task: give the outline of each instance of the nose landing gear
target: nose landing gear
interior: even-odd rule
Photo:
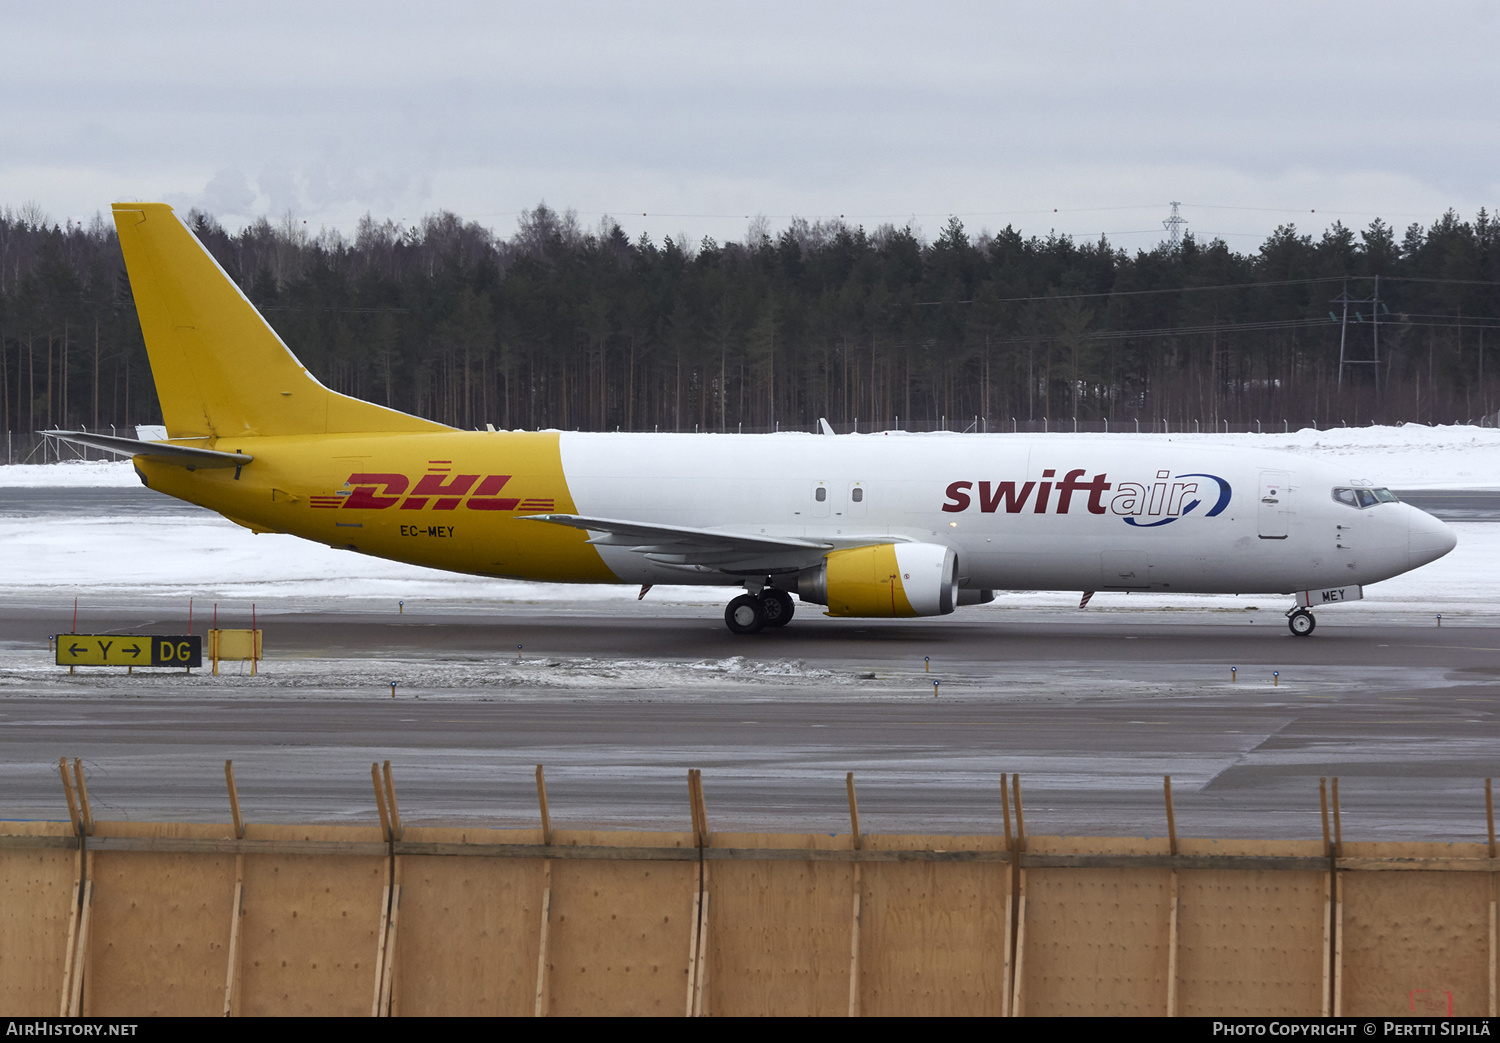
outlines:
[[[1292,634],[1299,637],[1306,637],[1313,633],[1316,623],[1313,614],[1305,608],[1297,607],[1287,612],[1288,625]]]
[[[731,601],[725,611],[725,622],[730,631],[737,634],[754,634],[767,627],[785,626],[792,619],[796,605],[790,594],[775,588],[765,587],[758,593],[742,594]]]

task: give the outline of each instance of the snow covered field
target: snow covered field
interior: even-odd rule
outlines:
[[[51,514],[0,517],[0,591],[28,600],[56,597],[194,597],[300,607],[339,601],[441,603],[450,609],[470,604],[476,611],[499,604],[586,604],[602,599],[634,601],[637,588],[626,586],[579,587],[465,577],[340,551],[289,536],[253,533],[213,515],[94,517]],[[1281,449],[1347,465],[1346,471],[1398,489],[1500,489],[1500,430],[1465,426],[1431,428],[1406,425],[1258,435],[1115,435],[1111,438],[1244,445]],[[1500,573],[1500,524],[1455,522],[1459,547],[1444,559],[1404,576],[1368,588],[1366,601],[1323,613],[1319,623],[1358,618],[1373,612],[1444,613],[1446,623],[1500,619],[1492,594]],[[0,501],[9,487],[137,487],[129,462],[93,462],[0,466]],[[1253,605],[1265,611],[1285,607],[1283,598],[1101,593],[1092,602],[1089,613],[1173,609],[1240,612]],[[1076,594],[1004,593],[990,606],[965,612],[1072,608]],[[648,596],[653,605],[716,606],[726,599],[723,588],[659,587]],[[1101,436],[1054,434],[1049,439],[1096,438]],[[902,436],[942,439],[937,434]]]
[[[1401,489],[1500,489],[1500,429],[1460,425],[1431,427],[1408,424],[1395,427],[1342,428],[1323,431],[1307,429],[1285,434],[1074,434],[1022,435],[1012,437],[1056,440],[1110,438],[1144,443],[1169,441],[1208,445],[1236,445],[1288,451],[1330,461],[1345,461],[1351,476],[1368,477],[1379,484]],[[128,461],[74,461],[61,464],[0,466],[0,487],[133,487],[139,484]],[[949,436],[942,433],[905,434],[898,437],[942,439]]]

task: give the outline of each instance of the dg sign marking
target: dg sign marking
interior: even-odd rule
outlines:
[[[62,666],[200,667],[202,662],[202,636],[114,635],[95,635],[61,634],[56,638],[56,664]]]

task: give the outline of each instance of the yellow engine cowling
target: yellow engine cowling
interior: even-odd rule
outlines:
[[[893,618],[950,614],[957,604],[957,558],[952,548],[931,544],[904,543],[873,545],[830,552],[821,565],[798,574],[795,589],[801,600],[827,605],[829,616]]]

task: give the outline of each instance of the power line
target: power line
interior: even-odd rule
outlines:
[[[1123,340],[1132,338],[1177,337],[1244,332],[1262,332],[1317,327],[1326,328],[1340,325],[1338,318],[1311,317],[1294,319],[1117,330],[1099,330],[1080,333],[1080,339],[1092,341]],[[1500,316],[1463,321],[1409,322],[1403,319],[1390,323],[1403,327],[1449,329],[1500,329]],[[1016,345],[1059,340],[1059,334],[1040,334],[991,337],[988,342],[992,346]],[[923,341],[897,340],[883,343],[906,347],[920,346]]]
[[[980,303],[992,304],[1015,303],[1170,294],[1313,284],[1324,282],[1340,282],[1345,277],[1315,277],[1306,279],[1278,280],[1233,284],[1152,289],[1109,291],[1089,293],[1039,295],[1007,298],[969,299],[954,301],[936,301],[914,302],[914,306],[965,305]]]
[[[1439,285],[1464,285],[1500,287],[1500,281],[1468,280],[1375,275],[1371,276],[1335,276],[1200,286],[1133,290],[1115,290],[1090,293],[1054,294],[999,298],[975,298],[952,301],[929,301],[913,302],[913,306],[934,306],[1019,303],[1204,292],[1344,282],[1350,279],[1383,279],[1390,282],[1411,282]]]

